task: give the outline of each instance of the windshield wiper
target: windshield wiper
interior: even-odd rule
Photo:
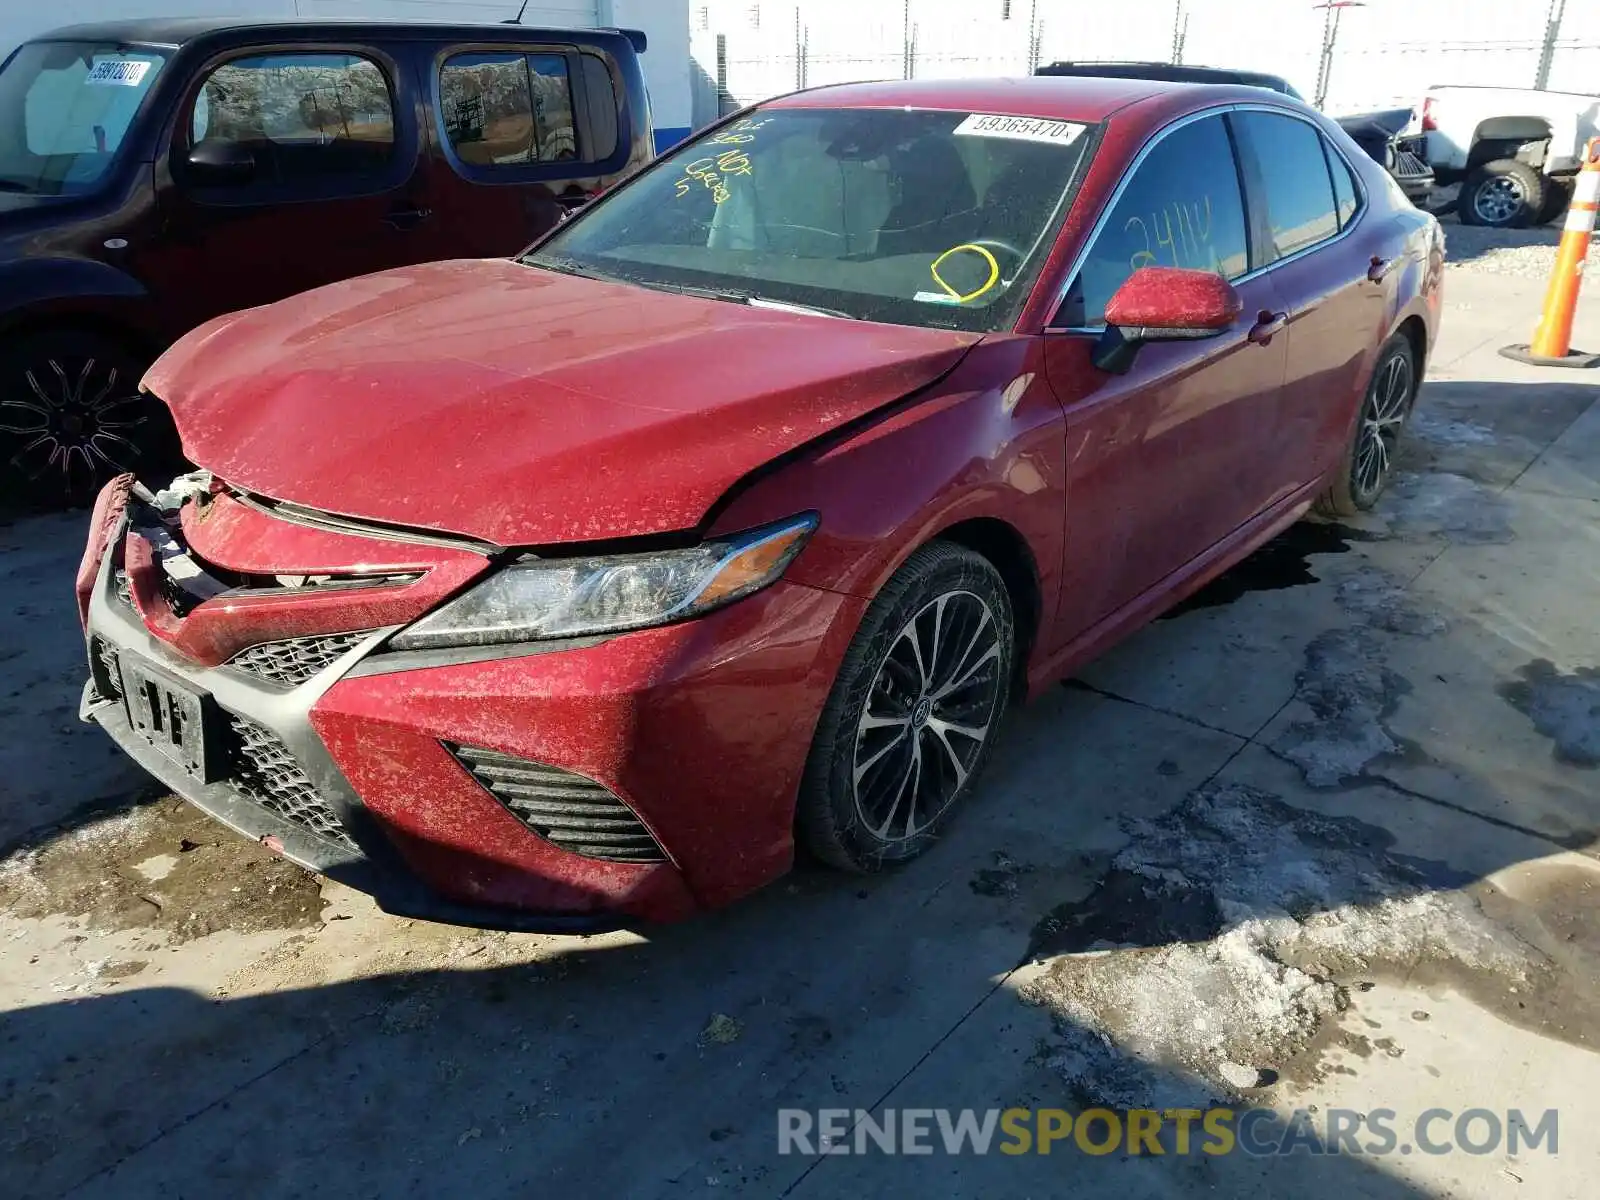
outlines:
[[[751,295],[745,300],[749,306],[774,310],[818,315],[851,320],[858,319],[852,314],[836,309],[804,303],[772,299]]]
[[[771,310],[804,313],[846,319],[856,319],[853,315],[839,310],[804,303],[766,298],[744,290],[649,280],[629,280],[643,287],[699,298],[711,299]]]
[[[523,264],[563,274],[592,279],[610,279],[611,277],[595,271],[574,259],[562,256],[530,255],[518,260]]]

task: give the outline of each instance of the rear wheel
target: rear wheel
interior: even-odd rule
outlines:
[[[931,845],[988,760],[1008,700],[1015,640],[1013,615],[1006,587],[994,567],[980,555],[950,543],[934,542],[915,552],[876,597],[846,655],[816,731],[798,801],[797,826],[801,841],[823,861],[846,870],[869,873],[916,857]]]
[[[1396,333],[1382,349],[1336,479],[1316,502],[1316,511],[1327,517],[1347,517],[1372,509],[1390,479],[1404,425],[1411,412],[1419,382],[1416,352],[1409,338]]]
[[[1462,185],[1458,202],[1458,215],[1463,224],[1505,228],[1521,228],[1533,223],[1546,203],[1545,177],[1540,171],[1518,160],[1502,159],[1486,163],[1472,171]]]
[[[20,334],[0,347],[0,499],[25,507],[58,508],[89,503],[106,480],[125,471],[157,470],[178,463],[176,435],[164,405],[137,389],[147,361],[113,338],[81,330],[51,330]]]

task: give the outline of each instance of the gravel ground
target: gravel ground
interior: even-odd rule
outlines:
[[[1506,230],[1460,225],[1454,211],[1456,188],[1437,190],[1429,207],[1446,227],[1447,258],[1450,268],[1511,277],[1547,279],[1553,267],[1564,214],[1548,225],[1530,229]]]

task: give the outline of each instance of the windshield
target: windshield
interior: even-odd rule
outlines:
[[[120,147],[134,116],[167,59],[164,51],[109,43],[69,42],[37,42],[24,45],[0,72],[0,191],[55,195],[89,190],[101,179]]]
[[[764,108],[678,148],[553,235],[523,261],[536,265],[750,303],[777,302],[859,319],[980,331],[1009,328],[1045,256],[1084,156],[1091,127],[1066,122],[985,114],[897,109],[814,109]]]

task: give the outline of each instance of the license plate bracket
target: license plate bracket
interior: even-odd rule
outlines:
[[[216,708],[211,698],[145,662],[124,653],[120,661],[126,708],[131,727],[163,755],[201,783],[212,783],[219,756],[215,742]]]

